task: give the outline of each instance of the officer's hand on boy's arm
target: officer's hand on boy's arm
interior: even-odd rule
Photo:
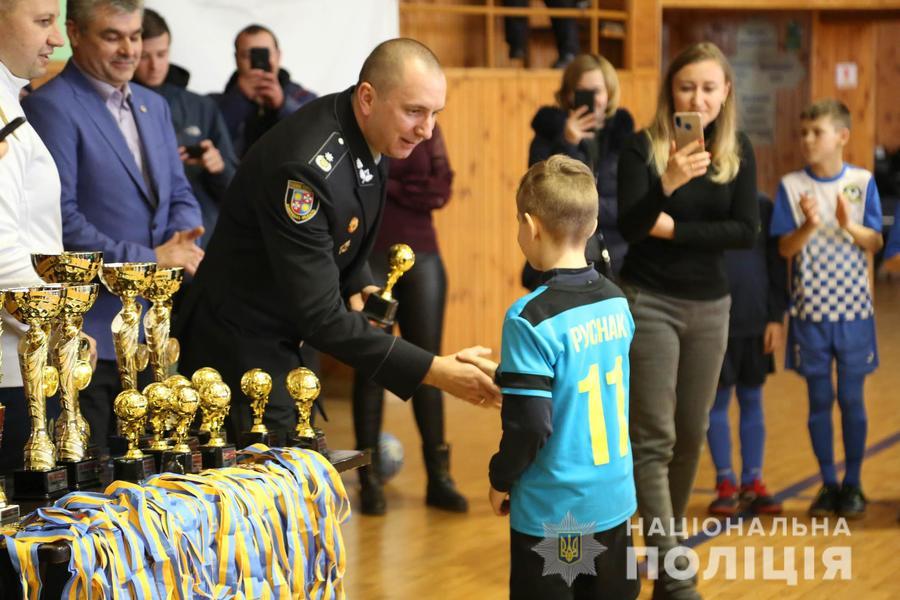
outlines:
[[[489,492],[489,501],[496,516],[507,516],[509,513],[509,492],[502,492],[495,489],[491,485]]]
[[[783,337],[783,324],[778,322],[769,322],[766,326],[764,333],[764,353],[768,354],[775,352],[777,348],[781,345]]]
[[[501,406],[502,397],[499,389],[485,373],[473,364],[462,362],[454,355],[435,356],[431,366],[422,383],[436,387],[470,403],[480,406]]]

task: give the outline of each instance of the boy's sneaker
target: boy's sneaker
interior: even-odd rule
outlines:
[[[847,519],[857,519],[862,518],[865,514],[867,500],[863,494],[860,486],[845,485],[841,488],[838,502],[837,511],[838,515]]]
[[[756,514],[780,514],[782,511],[782,504],[767,492],[765,485],[758,478],[749,485],[741,485],[740,498],[740,502],[746,506],[748,510]]]
[[[837,486],[831,486],[823,485],[808,510],[808,514],[813,517],[821,517],[833,515],[837,512],[840,496],[840,488]]]
[[[717,494],[717,498],[708,506],[708,512],[713,515],[726,516],[730,516],[735,514],[739,507],[738,494],[738,490],[735,484],[729,479],[724,479],[718,483],[716,488]]]

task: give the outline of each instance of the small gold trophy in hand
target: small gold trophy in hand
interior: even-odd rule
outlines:
[[[148,413],[148,399],[138,391],[133,389],[128,389],[119,393],[115,399],[113,409],[118,418],[128,445],[125,455],[114,459],[114,479],[139,483],[156,472],[153,456],[145,456],[138,446],[145,424]]]
[[[68,489],[67,469],[56,465],[56,450],[47,432],[46,415],[46,398],[55,394],[59,383],[58,371],[48,364],[49,337],[48,332],[51,321],[59,314],[65,303],[65,288],[59,284],[31,288],[17,288],[6,291],[4,306],[13,317],[29,326],[28,331],[17,345],[26,401],[31,424],[31,432],[24,449],[24,470],[15,470],[14,477],[16,499],[38,499],[45,500],[63,495]]]
[[[146,368],[149,358],[148,348],[139,342],[139,329],[142,306],[136,302],[137,296],[141,295],[152,282],[156,269],[156,263],[103,263],[101,271],[101,279],[108,290],[120,298],[123,306],[112,322],[112,331],[118,369],[123,390],[137,389],[137,375]]]
[[[272,387],[272,377],[261,369],[256,368],[248,371],[241,378],[241,390],[251,401],[251,410],[253,417],[253,423],[249,431],[241,431],[239,443],[243,448],[258,443],[262,443],[268,446],[272,447],[281,445],[279,437],[276,432],[269,432],[264,422],[264,416],[266,407]]]
[[[162,382],[168,377],[170,366],[178,360],[180,351],[178,341],[170,336],[172,304],[172,298],[181,286],[183,279],[183,267],[157,268],[150,283],[141,295],[152,303],[144,318],[144,328],[149,354],[149,361],[155,382]]]
[[[412,268],[415,262],[415,255],[412,249],[406,244],[395,244],[389,248],[389,272],[386,284],[382,290],[369,296],[366,300],[363,311],[368,318],[386,327],[392,326],[395,321],[398,306],[398,302],[393,298],[392,290],[401,276]]]
[[[234,445],[226,443],[221,431],[225,417],[229,409],[231,398],[231,392],[229,387],[221,381],[211,381],[202,386],[200,390],[200,400],[203,413],[203,420],[209,427],[209,441],[204,445],[200,447],[203,464],[203,468],[218,468],[235,465],[236,459],[236,449]]]
[[[152,436],[146,452],[154,458],[154,462],[157,472],[162,471],[163,459],[163,454],[171,448],[164,436],[172,420],[172,400],[176,395],[173,389],[165,383],[156,382],[148,384],[144,389],[142,394],[147,398],[148,407],[147,412],[150,432]]]
[[[200,453],[192,451],[187,442],[189,427],[200,404],[199,394],[191,387],[182,387],[177,390],[172,400],[171,405],[175,418],[175,424],[174,447],[163,455],[164,470],[179,473],[199,473],[202,468],[202,457]]]
[[[289,372],[286,380],[287,390],[295,402],[298,415],[298,420],[294,435],[289,438],[289,445],[315,450],[322,454],[328,453],[324,434],[321,429],[313,428],[310,421],[312,414],[313,404],[320,392],[320,384],[318,379],[312,371],[306,368],[300,367]]]

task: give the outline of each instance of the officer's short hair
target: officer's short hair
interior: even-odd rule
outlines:
[[[108,6],[121,13],[132,13],[138,11],[143,12],[144,8],[144,4],[143,0],[68,0],[66,7],[66,17],[67,21],[72,21],[79,29],[83,30],[93,17],[95,10],[100,7]]]
[[[272,38],[276,49],[280,51],[280,49],[277,37],[271,29],[259,24],[252,24],[243,28],[237,35],[234,40],[235,52],[237,52],[239,39],[244,35],[255,35],[261,33],[268,33]]]
[[[851,125],[851,115],[849,110],[843,102],[835,99],[823,99],[812,104],[801,112],[800,119],[804,121],[812,121],[824,117],[829,117],[837,127],[850,129]]]
[[[410,58],[416,58],[420,60],[427,66],[437,71],[441,71],[441,65],[435,54],[425,45],[415,40],[408,38],[396,38],[380,43],[368,56],[361,69],[357,85],[367,82],[377,89],[384,91],[390,90],[400,82],[406,60]]]
[[[520,218],[525,213],[536,216],[555,240],[572,243],[580,243],[590,236],[597,223],[599,202],[595,179],[589,167],[580,161],[558,153],[531,166],[520,182],[516,197],[517,208]]]
[[[142,29],[142,39],[153,39],[161,36],[167,34],[171,35],[166,22],[160,14],[151,9],[145,9],[143,18]]]

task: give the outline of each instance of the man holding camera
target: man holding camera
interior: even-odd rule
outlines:
[[[235,38],[235,55],[237,70],[228,83],[223,93],[215,96],[224,117],[238,157],[242,157],[255,141],[279,121],[294,112],[310,100],[316,98],[316,94],[291,81],[289,73],[280,67],[281,56],[277,39],[272,31],[263,26],[254,24],[244,28]]]
[[[205,232],[200,241],[201,247],[205,248],[214,228],[226,190],[237,168],[237,160],[226,125],[214,100],[185,90],[189,76],[187,71],[169,62],[171,35],[166,21],[156,12],[145,8],[143,19],[141,58],[134,76],[135,81],[154,90],[165,98],[170,108],[179,152],[187,178],[200,205]]]

